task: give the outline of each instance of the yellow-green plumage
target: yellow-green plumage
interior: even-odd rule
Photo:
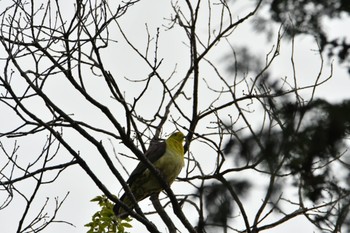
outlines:
[[[184,146],[183,148],[184,135],[180,132],[172,134],[165,142],[160,142],[150,146],[149,150],[145,154],[145,155],[161,173],[162,176],[170,186],[179,174],[184,164]],[[138,202],[151,195],[159,192],[163,189],[157,177],[155,177],[149,169],[148,169],[141,161],[131,174],[127,182],[129,184],[131,191],[134,196],[136,201]],[[134,206],[132,198],[125,194],[119,199],[124,202],[128,207],[133,208]],[[117,203],[114,207],[115,214],[119,216],[126,212]]]

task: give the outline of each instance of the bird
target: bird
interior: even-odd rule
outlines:
[[[144,154],[148,159],[160,173],[169,186],[172,184],[181,171],[184,164],[184,148],[183,144],[185,136],[182,132],[178,131],[169,136],[165,141],[159,141],[151,144],[148,150]],[[136,201],[138,202],[146,198],[163,190],[163,188],[159,181],[158,177],[154,176],[144,163],[140,161],[128,178],[127,182]],[[122,219],[129,217],[127,211],[118,204],[115,204],[113,208],[115,215]],[[135,204],[130,196],[124,193],[119,200],[131,209],[135,208]]]

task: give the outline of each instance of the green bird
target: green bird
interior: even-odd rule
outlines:
[[[161,174],[170,186],[179,174],[184,164],[184,151],[183,142],[185,137],[183,133],[177,131],[164,141],[159,142],[152,144],[146,152],[145,155],[155,167],[155,168],[159,170]],[[138,202],[153,194],[157,193],[163,190],[163,189],[157,177],[153,175],[151,171],[146,166],[144,163],[140,162],[133,171],[127,181],[127,182],[136,201]],[[116,215],[122,218],[126,218],[128,215],[125,209],[115,203],[113,210]],[[120,199],[123,202],[131,209],[135,207],[131,197],[130,198],[125,192]]]

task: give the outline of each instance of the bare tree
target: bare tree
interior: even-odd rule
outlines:
[[[126,192],[131,192],[125,180],[127,176],[126,161],[135,158],[143,162],[159,179],[165,191],[160,200],[156,194],[151,198],[156,211],[145,212],[145,208],[136,207],[131,216],[137,220],[133,225],[142,224],[151,232],[164,232],[162,223],[172,232],[204,232],[212,228],[222,228],[226,232],[258,232],[278,226],[298,216],[303,216],[322,231],[339,232],[349,228],[349,182],[344,178],[348,176],[349,160],[345,139],[349,132],[349,102],[334,105],[314,97],[316,89],[332,77],[332,70],[325,74],[322,54],[320,52],[320,68],[310,84],[300,85],[294,54],[294,39],[290,45],[292,74],[282,74],[283,78],[273,78],[270,71],[280,53],[285,27],[281,26],[261,63],[231,42],[231,38],[238,35],[235,30],[257,14],[262,1],[258,1],[244,16],[235,17],[233,4],[225,1],[181,1],[171,3],[172,14],[167,16],[161,28],[151,29],[146,24],[144,44],[139,45],[128,30],[128,25],[123,19],[133,8],[142,3],[136,0],[121,3],[87,0],[73,3],[62,3],[58,1],[10,1],[1,11],[1,90],[0,102],[1,111],[15,117],[8,123],[3,121],[0,135],[1,159],[0,168],[2,193],[1,212],[15,203],[18,196],[25,200],[16,232],[38,232],[57,222],[72,223],[74,219],[57,220],[56,215],[64,203],[66,196],[56,199],[53,214],[47,214],[46,207],[48,200],[36,216],[31,219],[28,213],[42,188],[54,184],[56,180],[68,167],[79,166],[81,173],[85,172],[103,194],[111,201],[123,205],[117,197],[117,191],[107,185],[92,167],[95,163],[102,163]],[[176,129],[186,133],[186,164],[175,191],[170,188],[143,154],[151,142],[168,135]],[[173,32],[180,34],[177,46],[182,45],[181,60],[171,64],[172,54],[162,54],[169,45],[163,39],[163,34]],[[18,151],[21,141],[42,138],[43,142],[38,153]],[[119,46],[129,49],[135,60],[129,60],[129,67],[123,67],[116,62],[127,58]],[[218,58],[222,51],[229,51],[230,73]],[[250,190],[258,194],[253,208],[246,197]],[[20,185],[27,182],[35,187],[30,191],[22,189]],[[137,77],[123,73],[123,69],[134,71],[138,69]],[[94,152],[94,163],[84,148],[91,148]],[[256,177],[261,177],[258,183],[264,183],[264,189],[258,192]],[[150,222],[149,217],[159,214],[158,222]]]

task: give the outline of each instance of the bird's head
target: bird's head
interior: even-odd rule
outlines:
[[[183,157],[184,153],[184,149],[183,142],[185,137],[183,133],[181,132],[178,132],[174,133],[166,140],[167,148],[174,150]]]
[[[181,143],[183,142],[185,137],[183,133],[179,131],[180,132],[176,132],[171,135],[168,139],[172,140],[176,140],[177,142],[181,142]]]

